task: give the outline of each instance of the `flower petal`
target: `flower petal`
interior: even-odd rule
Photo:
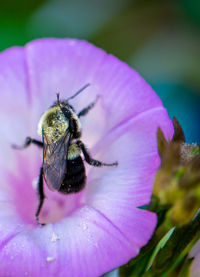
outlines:
[[[26,66],[24,56],[24,52],[23,48],[15,47],[0,53],[0,89],[1,93],[0,110],[1,110],[0,117],[0,124],[2,127],[0,131],[0,142],[1,146],[0,165],[6,167],[4,166],[8,166],[12,167],[13,153],[11,150],[11,143],[20,143],[26,136],[31,134],[30,119],[31,116],[27,116],[29,108],[29,99],[27,79],[26,72]]]
[[[39,40],[29,43],[26,47],[27,66],[29,74],[29,86],[31,93],[32,104],[36,114],[34,124],[37,124],[39,117],[56,99],[56,92],[60,92],[62,98],[66,98],[72,95],[86,84],[90,82],[91,86],[71,102],[77,111],[79,111],[91,102],[95,100],[97,93],[102,97],[99,101],[101,105],[97,105],[83,120],[83,140],[91,147],[99,138],[104,136],[106,131],[118,124],[148,109],[161,106],[162,104],[160,100],[149,85],[140,77],[138,73],[113,56],[107,54],[103,51],[84,41],[68,39],[47,39],[45,40]]]
[[[152,191],[153,182],[155,174],[160,162],[157,152],[156,139],[156,131],[159,125],[165,132],[167,137],[172,136],[173,130],[171,122],[167,121],[168,116],[164,108],[157,108],[139,115],[114,129],[105,137],[103,146],[96,157],[104,161],[113,161],[117,160],[119,164],[117,168],[91,169],[89,173],[89,182],[85,194],[85,202],[101,212],[105,216],[110,219],[112,223],[128,236],[129,240],[135,245],[143,246],[150,237],[156,224],[156,219],[154,215],[145,211],[134,209],[139,206],[146,205],[149,203]],[[151,120],[151,124],[149,124],[149,117]]]
[[[111,162],[118,161],[119,165],[115,168],[110,167],[96,168],[90,167],[88,175],[89,183],[86,189],[86,202],[96,206],[99,200],[103,199],[109,203],[106,205],[117,206],[119,201],[121,203],[123,202],[135,207],[148,204],[152,191],[153,180],[157,169],[160,163],[159,157],[157,153],[156,131],[159,126],[165,131],[166,137],[171,137],[173,133],[172,123],[167,120],[168,116],[164,108],[157,108],[151,110],[131,119],[109,132],[105,138],[100,141],[95,148],[96,152],[95,157],[106,162]],[[99,203],[98,208],[101,206],[103,210],[104,205]]]
[[[66,276],[75,277],[79,276],[88,277],[98,276],[114,268],[127,262],[132,257],[138,253],[138,248],[131,245],[126,236],[106,218],[100,213],[92,208],[85,206],[68,218],[59,223],[54,224],[53,229],[51,224],[42,228],[32,229],[28,229],[24,232],[20,233],[11,240],[1,249],[0,258],[0,276],[19,277],[26,276],[43,277],[47,276],[51,277],[55,276],[59,277]]]
[[[193,262],[192,263],[190,273],[190,277],[199,277],[200,275],[200,253],[198,253],[198,256],[197,254]]]
[[[190,276],[191,277],[199,277],[200,275],[200,241],[199,239],[192,249],[189,254],[189,258],[194,258],[194,259],[191,265]]]

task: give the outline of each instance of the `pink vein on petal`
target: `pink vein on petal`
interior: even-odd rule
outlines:
[[[28,102],[30,106],[32,103],[32,98],[31,83],[30,72],[30,68],[28,62],[27,51],[25,46],[24,51],[24,64],[26,72],[26,83],[28,98]]]
[[[121,131],[119,130],[124,127],[130,123],[138,120],[144,117],[150,113],[150,114],[158,111],[162,111],[166,113],[166,109],[162,106],[158,106],[144,111],[139,114],[134,115],[136,116],[131,116],[125,119],[118,124],[116,125],[108,131],[105,137],[103,138],[93,147],[92,152],[96,152],[99,147],[102,143],[102,140],[105,141],[105,139],[110,137],[110,139],[113,139],[109,136],[113,135],[116,136],[117,133]],[[171,132],[170,136],[172,135],[173,131],[172,123],[170,121],[171,127],[170,125]],[[169,134],[167,134],[167,137],[169,137]],[[154,151],[151,153],[155,153],[155,151]],[[162,127],[160,126],[159,126],[157,127]]]
[[[136,241],[134,246],[133,242],[132,244],[126,235],[120,230],[121,229],[117,227],[107,216],[98,209],[95,208],[91,206],[89,206],[90,208],[96,212],[108,222],[113,228],[117,230],[127,242],[131,247],[135,249],[135,251],[138,251],[136,245],[137,247],[137,245]],[[96,221],[95,224],[95,225],[108,233],[108,231],[104,229],[102,225],[97,223]],[[117,238],[116,238],[117,240],[119,239]]]
[[[6,245],[8,243],[18,235],[24,231],[22,230],[17,232],[12,234],[5,239],[0,243],[0,250],[2,250]]]
[[[147,115],[152,112],[156,111],[156,112],[160,110],[160,111],[162,110],[166,111],[164,107],[162,106],[156,106],[158,107],[154,107],[144,111],[140,113],[133,116],[128,116],[130,117],[126,118],[118,124],[112,128],[112,129],[108,131],[108,134],[113,132],[117,130],[119,128],[124,127],[124,125],[128,124],[130,121],[134,121],[146,116]]]

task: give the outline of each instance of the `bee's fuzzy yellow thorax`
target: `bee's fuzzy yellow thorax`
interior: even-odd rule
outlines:
[[[79,147],[75,144],[74,143],[69,146],[68,155],[68,159],[71,160],[75,159],[76,158],[80,155],[80,151]]]
[[[64,115],[61,110],[59,106],[54,106],[45,112],[40,119],[38,126],[38,134],[42,136],[42,132],[44,132],[46,137],[49,142],[53,142],[54,143],[56,142],[65,134],[66,130],[69,126],[69,122]]]

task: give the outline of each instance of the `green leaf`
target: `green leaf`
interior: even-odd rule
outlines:
[[[173,228],[169,231],[166,234],[160,241],[156,247],[151,257],[147,266],[146,272],[147,271],[151,268],[151,267],[155,259],[155,258],[160,250],[164,247],[174,231],[175,227]]]

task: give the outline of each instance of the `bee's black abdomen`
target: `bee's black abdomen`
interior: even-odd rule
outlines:
[[[78,156],[78,157],[72,160],[67,160],[67,173],[64,178],[63,183],[58,191],[64,194],[74,193],[78,192],[84,188],[85,183],[86,179],[85,170],[84,164],[82,159],[81,156]]]

